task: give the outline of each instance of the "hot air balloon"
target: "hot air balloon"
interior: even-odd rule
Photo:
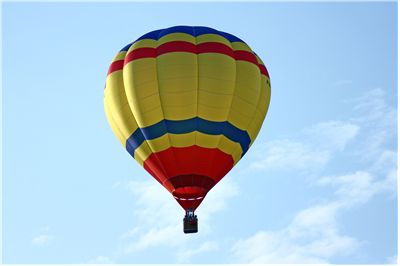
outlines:
[[[119,51],[112,61],[107,74],[104,96],[104,103],[107,119],[114,133],[131,156],[152,176],[169,191],[186,212],[183,220],[185,233],[198,232],[197,217],[194,212],[208,193],[232,168],[246,153],[256,138],[267,112],[271,94],[269,74],[264,64],[245,42],[233,35],[207,27],[191,26],[176,26],[150,32],[142,36]]]

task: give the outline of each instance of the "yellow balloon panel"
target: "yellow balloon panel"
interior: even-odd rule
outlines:
[[[230,82],[235,81],[236,69],[236,62],[233,58],[223,54],[209,53],[203,53],[198,55],[198,66],[199,70],[198,75],[200,79],[204,77],[205,78],[218,80]],[[223,86],[223,88],[217,87],[215,89],[216,91],[223,90],[227,86]],[[228,87],[229,92],[231,92],[233,88]],[[214,89],[213,87],[209,89]]]
[[[217,148],[224,152],[224,153],[229,154],[231,155],[235,163],[240,160],[243,151],[241,147],[238,143],[232,141],[224,136],[220,136],[219,138],[219,142]]]
[[[149,83],[153,83],[158,81],[156,59],[152,58],[144,58],[140,59],[131,61],[124,66],[123,73],[123,80],[126,87],[130,87],[134,88],[136,86],[140,86]],[[152,94],[158,90],[157,86],[154,86],[154,84],[150,84],[152,85],[146,88],[151,91],[147,92],[138,92],[141,93],[145,93]]]
[[[229,41],[224,37],[220,35],[214,34],[202,34],[204,35],[197,36],[196,39],[196,43],[199,44],[209,42],[215,42],[224,44],[230,47],[231,47],[231,42]]]
[[[250,47],[246,44],[242,42],[232,42],[231,45],[233,49],[233,50],[237,51],[235,50],[242,50],[247,51],[252,53],[252,51]]]
[[[142,39],[132,44],[128,50],[128,54],[129,53],[133,50],[141,48],[156,48],[158,45],[157,41],[152,39]]]
[[[221,94],[215,93],[210,93],[210,91],[199,91],[199,105],[205,105],[219,109],[224,110],[226,114],[229,112],[230,107],[232,99],[232,95]],[[209,118],[211,117],[204,117],[205,119],[212,120],[214,120]]]
[[[250,120],[252,119],[252,116],[248,116],[246,115],[241,111],[239,111],[235,108],[231,108],[230,111],[227,121],[228,121],[233,125],[239,129],[244,130],[246,130]]]
[[[203,119],[206,119],[210,121],[219,121],[221,122],[226,121],[227,115],[227,110],[210,106],[204,103],[198,105],[197,116]]]
[[[159,94],[156,61],[154,58],[146,58],[144,59],[134,60],[125,65],[123,71],[125,89],[129,104],[136,119],[138,124],[142,128],[157,123],[164,118],[161,106],[160,98]],[[145,69],[148,71],[143,71]]]
[[[257,91],[259,92],[260,88],[260,71],[258,67],[251,63],[243,61],[236,61],[236,84],[228,118],[227,120],[235,126],[245,131],[247,127],[252,118],[254,112],[258,102]]]
[[[257,110],[258,109],[264,114],[266,114],[268,110],[270,102],[271,93],[271,89],[267,82],[266,82],[264,78],[263,82],[264,85],[261,92],[260,98],[262,99],[263,103],[259,103],[257,106]]]
[[[138,128],[135,117],[133,115],[128,103],[125,92],[122,80],[122,71],[117,71],[110,74],[107,79],[106,83],[105,96],[104,100],[112,116],[114,121],[123,135],[127,138]]]
[[[120,60],[124,60],[125,57],[127,53],[128,52],[125,51],[117,53],[117,55],[113,58],[112,62],[114,62]]]
[[[173,147],[188,147],[196,144],[196,137],[197,131],[185,134],[169,134],[170,140]]]
[[[254,104],[248,101],[243,98],[239,97],[235,95],[231,103],[231,109],[230,107],[231,112],[233,110],[240,113],[244,116],[251,118],[254,113],[256,109],[256,105],[257,103]],[[241,127],[245,130],[246,127],[245,126]],[[249,122],[248,120],[245,124],[247,125]],[[229,120],[230,116],[228,119]]]
[[[182,41],[191,43],[195,44],[196,43],[196,39],[194,36],[184,33],[173,33],[164,36],[159,39],[157,43],[158,43],[158,47],[159,46],[165,43],[176,41]]]
[[[199,67],[198,82],[199,86],[198,95],[198,110],[197,115],[202,118],[211,121],[226,121],[229,111],[235,87],[235,83],[236,65],[235,60],[225,55],[217,54],[207,53],[198,55]]]
[[[247,131],[249,134],[252,141],[253,143],[256,138],[261,127],[269,107],[271,91],[270,87],[266,81],[268,81],[266,77],[262,76],[261,81],[261,92],[257,106],[256,111],[252,120],[248,127]]]
[[[178,92],[182,91],[195,89],[197,84],[197,59],[195,55],[189,53],[176,52],[159,56],[158,55],[157,62],[157,71],[158,79],[160,83],[166,80],[183,79],[183,83],[175,88],[165,88],[166,91],[174,92]],[[193,81],[191,83],[187,83],[189,78]],[[189,88],[186,87],[189,86]]]
[[[162,55],[157,58],[157,71],[161,103],[165,119],[172,120],[185,120],[196,116],[197,102],[197,59],[195,54],[176,52]]]

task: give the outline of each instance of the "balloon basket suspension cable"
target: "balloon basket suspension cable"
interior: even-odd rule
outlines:
[[[187,209],[186,212],[185,216],[183,220],[183,230],[185,234],[192,233],[197,233],[198,231],[198,222],[197,215],[194,214],[194,210],[192,209]]]

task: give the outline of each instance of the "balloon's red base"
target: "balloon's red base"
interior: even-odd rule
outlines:
[[[189,147],[180,148],[172,147],[160,152],[154,153],[144,162],[144,168],[171,193],[181,206],[186,210],[190,209],[195,210],[200,204],[210,189],[222,179],[230,170],[233,166],[234,162],[232,157],[216,148],[205,148],[194,145]]]

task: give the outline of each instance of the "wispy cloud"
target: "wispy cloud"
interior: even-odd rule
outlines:
[[[335,193],[336,197],[328,203],[312,206],[298,212],[289,225],[282,229],[277,231],[259,231],[245,240],[240,240],[233,246],[232,251],[235,258],[241,262],[248,263],[328,263],[331,258],[338,255],[342,256],[350,254],[356,250],[362,245],[361,241],[353,237],[341,233],[339,229],[337,217],[348,209],[367,202],[375,195],[394,189],[389,185],[392,181],[391,175],[381,181],[375,181],[371,174],[364,172],[356,172],[356,173],[348,175],[320,179],[320,185],[330,185],[335,187]]]
[[[295,221],[288,227],[280,231],[259,231],[252,236],[244,240],[240,240],[234,245],[233,250],[235,260],[244,263],[257,263],[255,264],[265,263],[328,263],[328,259],[337,254],[347,254],[353,250],[359,245],[358,241],[351,237],[338,234],[337,229],[330,227],[329,231],[321,228],[320,223],[316,224],[317,219],[311,219],[307,216],[307,224],[312,227],[305,227],[297,216]],[[316,216],[326,219],[325,215],[331,215],[332,210],[327,206],[321,206],[317,213],[312,212],[312,214],[319,214]],[[305,210],[309,212],[314,210]]]
[[[351,123],[339,121],[329,121],[314,125],[303,130],[297,138],[291,139],[274,140],[263,144],[259,144],[253,153],[254,158],[253,162],[249,165],[250,169],[257,170],[265,170],[290,171],[299,170],[308,172],[317,170],[325,167],[332,157],[334,153],[343,150],[350,141],[355,138],[359,131],[359,126]]]
[[[350,120],[363,126],[363,135],[361,136],[364,140],[363,145],[361,145],[355,150],[355,154],[361,159],[365,161],[369,161],[373,158],[381,157],[383,152],[395,152],[392,147],[394,142],[397,138],[397,109],[387,104],[385,100],[385,93],[382,89],[378,88],[366,93],[362,96],[350,102],[354,105],[354,113],[357,115]]]
[[[365,203],[370,200],[372,196],[382,192],[395,192],[396,188],[396,175],[394,175],[392,169],[390,169],[386,176],[383,180],[376,180],[372,174],[368,172],[358,171],[354,173],[341,176],[334,176],[321,178],[318,182],[321,185],[327,185],[336,186],[335,194],[337,197],[337,203],[344,207],[351,207],[356,204]]]

